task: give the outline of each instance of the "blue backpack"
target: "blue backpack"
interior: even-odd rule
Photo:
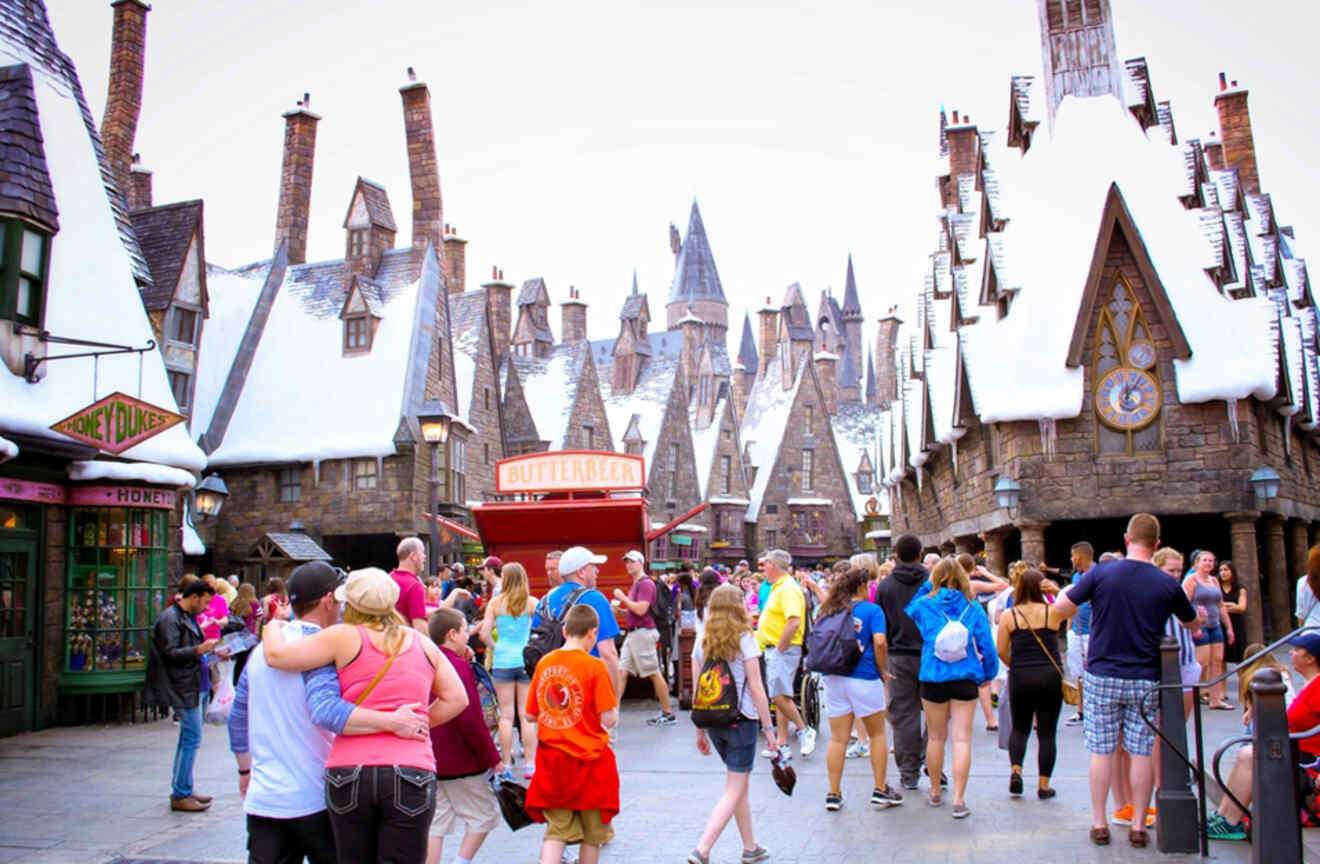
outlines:
[[[854,625],[853,605],[841,611],[816,619],[806,638],[806,665],[809,670],[825,674],[850,675],[855,669],[863,654]]]

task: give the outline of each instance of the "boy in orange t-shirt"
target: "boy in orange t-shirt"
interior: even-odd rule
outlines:
[[[544,656],[537,665],[527,696],[526,716],[538,725],[535,773],[527,793],[526,807],[533,819],[548,823],[539,859],[544,864],[559,864],[566,844],[580,844],[580,864],[598,864],[601,845],[610,837],[609,824],[619,809],[619,777],[607,730],[617,724],[618,714],[613,684],[603,661],[588,654],[596,642],[599,620],[591,606],[580,603],[569,610],[564,623],[565,646]]]

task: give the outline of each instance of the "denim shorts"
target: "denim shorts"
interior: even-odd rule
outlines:
[[[758,720],[745,718],[728,727],[712,727],[706,729],[708,737],[730,772],[741,773],[750,773],[755,760],[758,735]]]
[[[1219,643],[1221,644],[1226,641],[1223,626],[1219,627],[1202,627],[1200,636],[1194,637],[1193,641],[1196,646],[1202,646]]]
[[[527,674],[524,667],[510,667],[508,668],[495,668],[491,670],[491,676],[493,681],[500,683],[518,683],[529,684],[531,679]]]

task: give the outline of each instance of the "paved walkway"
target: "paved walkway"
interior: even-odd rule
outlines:
[[[207,726],[197,765],[197,788],[216,797],[212,810],[203,814],[172,813],[167,806],[168,778],[178,728],[167,720],[144,725],[61,728],[0,740],[0,864],[103,864],[117,858],[192,861],[245,861],[245,832],[233,761],[223,728]],[[924,804],[924,785],[899,808],[873,813],[867,804],[871,783],[865,760],[848,760],[844,778],[845,810],[825,813],[824,739],[811,759],[794,758],[799,780],[794,797],[785,797],[773,786],[764,760],[754,768],[752,802],[759,841],[774,853],[773,862],[851,861],[856,862],[1080,862],[1197,861],[1197,856],[1162,856],[1153,849],[1131,850],[1121,829],[1107,850],[1090,846],[1086,762],[1079,728],[1060,728],[1060,760],[1053,780],[1060,793],[1054,801],[1007,797],[1007,758],[981,726],[978,716],[968,800],[973,816],[963,821],[952,821],[948,805],[936,810]],[[674,728],[653,729],[644,725],[655,704],[629,703],[623,714],[619,748],[624,808],[615,823],[617,838],[605,847],[603,860],[635,864],[684,861],[722,787],[724,774],[716,757],[701,758],[693,745],[693,729],[685,714]],[[509,862],[534,861],[542,829],[536,825],[514,834],[502,825],[489,839],[478,860]],[[1218,741],[1237,731],[1237,712],[1207,712],[1207,741]],[[741,846],[732,824],[713,850],[712,862],[737,862]],[[1212,843],[1212,858],[1224,862],[1247,862],[1251,854],[1247,843]],[[1320,835],[1308,831],[1308,857],[1320,862]],[[452,862],[457,847],[451,844],[444,859]],[[1034,784],[1034,772],[1027,768],[1028,792]]]

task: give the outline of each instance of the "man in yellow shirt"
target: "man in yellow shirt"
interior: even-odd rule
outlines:
[[[784,549],[774,549],[766,552],[758,561],[764,578],[772,587],[765,606],[760,615],[756,635],[765,657],[767,690],[776,707],[779,750],[785,758],[791,753],[787,740],[790,722],[796,725],[801,757],[808,757],[815,749],[816,731],[807,727],[794,701],[794,677],[802,655],[803,623],[805,612],[805,599],[801,588],[789,573],[792,563],[791,557]],[[768,750],[761,754],[770,759],[774,754]]]

